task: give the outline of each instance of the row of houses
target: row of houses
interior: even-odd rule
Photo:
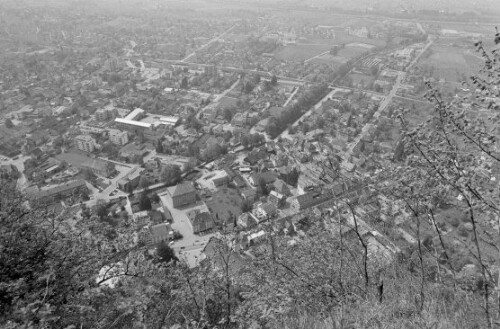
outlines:
[[[73,194],[88,192],[88,189],[85,181],[81,180],[76,180],[47,189],[41,190],[35,187],[31,188],[26,192],[29,198],[34,201],[38,202],[47,203],[53,202],[70,196]]]

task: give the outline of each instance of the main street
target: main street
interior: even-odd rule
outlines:
[[[311,114],[322,106],[324,102],[331,98],[337,90],[338,89],[333,89],[323,98],[315,105],[292,124],[292,127],[295,127],[306,118],[311,115]],[[273,140],[277,141],[280,138],[286,138],[291,139],[291,138],[288,132],[288,129],[285,129],[285,130]]]
[[[220,94],[216,95],[214,100],[212,102],[201,109],[200,110],[197,115],[198,118],[201,117],[202,113],[207,109],[215,107],[220,101],[223,97],[224,97],[230,92],[238,85],[240,81],[240,77],[238,77],[237,81],[229,88]]]
[[[199,51],[207,47],[211,44],[218,41],[219,40],[232,30],[236,25],[233,25],[228,29],[218,36],[212,39],[207,43],[202,46],[190,54],[188,55],[183,59],[182,58],[182,62],[185,62],[189,60],[189,58],[195,56],[197,51]]]
[[[399,72],[396,81],[392,89],[387,97],[385,97],[379,105],[379,107],[373,116],[373,119],[378,119],[385,110],[395,96],[402,83],[406,77],[406,72],[400,71]],[[348,148],[344,155],[344,163],[347,163],[352,155],[353,151],[355,147],[365,136],[373,125],[370,123],[366,123],[363,127],[360,133],[354,140],[354,141],[348,144]],[[429,36],[429,40],[425,47],[421,51],[411,63],[406,67],[406,71],[407,71],[414,65],[418,62],[423,53],[425,53],[435,40],[435,38]]]

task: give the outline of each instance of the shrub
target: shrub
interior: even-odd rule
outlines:
[[[456,228],[460,225],[460,223],[458,219],[454,217],[450,217],[452,218],[449,218],[449,224]]]
[[[458,231],[459,236],[466,238],[469,236],[468,230],[463,226],[460,226],[457,231]]]

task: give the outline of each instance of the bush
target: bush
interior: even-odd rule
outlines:
[[[454,217],[450,218],[449,219],[449,224],[456,228],[460,225],[460,223],[458,219]]]
[[[459,236],[463,237],[464,238],[468,238],[469,234],[467,229],[463,226],[461,226],[458,228],[458,232]]]
[[[179,231],[175,230],[173,235],[173,239],[175,240],[179,240],[183,238],[183,236]]]
[[[426,235],[428,236],[425,236],[422,243],[423,243],[424,247],[428,249],[432,249],[433,245],[434,245],[433,243],[433,239],[431,235]]]

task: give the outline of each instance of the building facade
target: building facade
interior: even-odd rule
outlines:
[[[187,205],[191,204],[196,203],[196,199],[197,195],[196,191],[192,184],[188,183],[184,183],[176,186],[176,188],[172,196],[173,204],[174,207],[177,208]]]
[[[95,150],[96,142],[91,136],[87,135],[80,135],[75,138],[75,142],[78,149],[89,153],[93,152]]]
[[[107,132],[109,132],[109,138],[111,142],[117,145],[125,145],[129,142],[128,137],[128,133],[126,132],[114,129],[111,129]]]

